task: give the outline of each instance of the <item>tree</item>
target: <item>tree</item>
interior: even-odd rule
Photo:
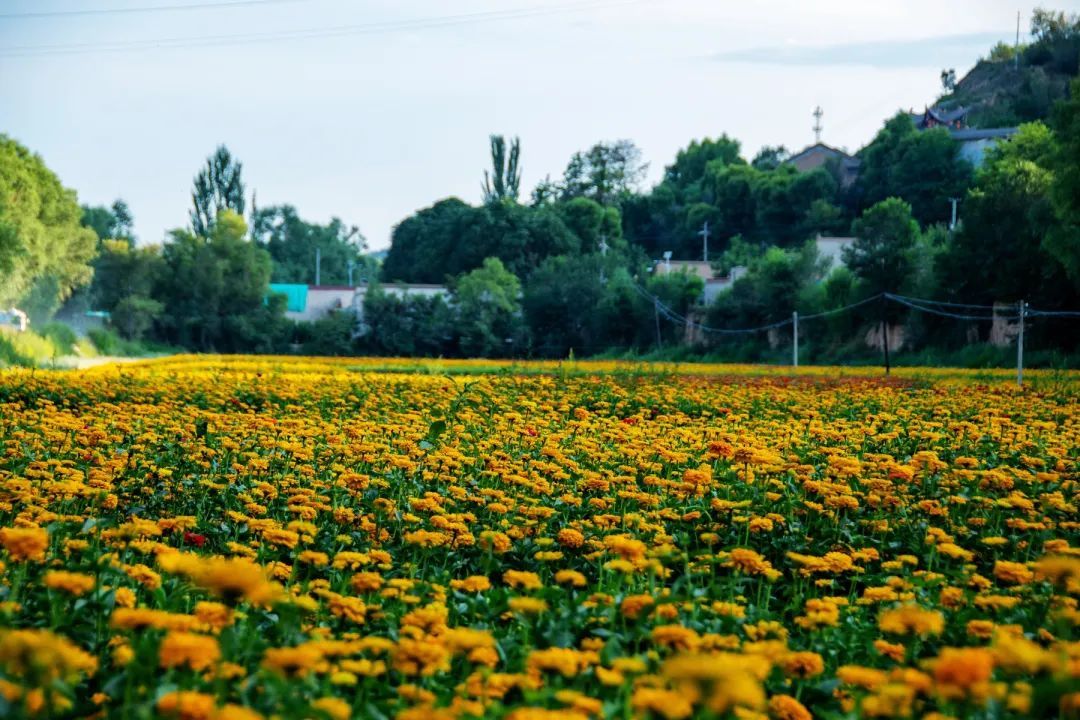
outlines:
[[[365,295],[362,334],[359,341],[361,348],[366,352],[381,355],[416,356],[440,356],[451,354],[454,349],[454,313],[446,301],[439,295],[427,296],[388,292],[377,284],[371,284]]]
[[[160,246],[136,247],[121,239],[102,240],[101,250],[95,261],[95,276],[90,292],[90,303],[94,309],[110,312],[123,300],[130,297],[151,298],[155,288],[165,270]]]
[[[718,296],[708,311],[708,325],[731,328],[759,326],[789,318],[792,310],[800,305],[801,296],[822,277],[822,268],[814,242],[806,242],[800,247],[788,250],[772,247],[754,257],[742,259],[747,267],[746,272],[733,283],[730,289]],[[713,341],[722,341],[724,337],[715,337]]]
[[[520,154],[520,140],[516,137],[511,141],[508,156],[506,138],[501,135],[491,135],[490,139],[492,167],[491,173],[484,171],[483,195],[484,203],[490,203],[506,201],[514,202],[518,199],[521,175],[519,164]]]
[[[1075,287],[1070,286],[1064,266],[1051,251],[1051,238],[1057,223],[1050,195],[1055,179],[1053,167],[1057,144],[1049,128],[1039,122],[1022,125],[1008,143],[1001,143],[987,153],[977,174],[976,183],[963,200],[961,207],[963,220],[958,230],[934,251],[935,287],[918,294],[956,302],[989,305],[1000,302],[1013,303],[1023,299],[1041,308],[1072,308],[1079,299]],[[971,327],[958,324],[952,319],[941,321],[928,317],[922,320],[937,341],[967,342]],[[1038,322],[1027,331],[1037,333],[1052,330],[1054,344],[1065,347],[1069,329]]]
[[[647,164],[642,162],[640,151],[631,140],[620,140],[608,143],[598,143],[585,152],[577,152],[572,156],[564,173],[561,196],[564,201],[584,196],[602,205],[616,203],[635,192],[647,170]]]
[[[247,228],[243,217],[226,208],[217,217],[206,238],[185,230],[175,230],[163,250],[165,269],[154,295],[164,306],[160,323],[168,342],[201,351],[237,352],[246,351],[269,351],[280,345],[283,328],[281,314],[284,308],[280,304],[267,301],[272,262],[268,252],[245,238]]]
[[[707,166],[715,160],[726,166],[738,163],[745,163],[740,156],[740,143],[725,134],[715,140],[708,138],[692,141],[688,147],[679,151],[676,156],[674,163],[665,169],[665,179],[678,188],[685,189],[703,179]]]
[[[501,356],[519,349],[523,338],[520,300],[521,286],[517,277],[508,271],[497,258],[487,258],[481,267],[464,274],[455,283],[453,296],[457,311],[457,324],[461,352],[468,357],[484,357]]]
[[[547,357],[566,357],[571,350],[576,354],[593,354],[605,349],[602,339],[603,329],[598,326],[599,319],[593,311],[604,297],[604,289],[600,279],[602,264],[599,254],[576,257],[558,255],[545,259],[529,277],[525,285],[522,304],[536,354]]]
[[[783,145],[773,146],[766,145],[760,149],[751,162],[752,167],[759,170],[774,170],[788,160],[790,153]]]
[[[366,267],[361,255],[367,243],[356,226],[348,226],[336,217],[325,225],[303,221],[291,204],[256,209],[252,219],[252,238],[255,243],[268,251],[273,262],[272,282],[285,283],[315,283],[316,249],[320,257],[320,283],[343,285],[348,282],[350,265],[354,268],[353,277],[354,283],[361,279],[359,270]]]
[[[1059,105],[1055,114],[1058,146],[1048,161],[1056,174],[1050,190],[1057,222],[1046,237],[1045,247],[1065,269],[1075,286],[1080,288],[1080,79],[1072,81],[1070,98]]]
[[[456,275],[473,267],[461,268],[450,266],[447,261],[452,252],[461,246],[466,231],[476,223],[481,211],[470,206],[457,198],[449,198],[440,201],[428,208],[421,209],[395,226],[392,233],[390,248],[381,268],[381,276],[384,281],[393,281],[427,283],[442,283],[448,275]],[[482,262],[483,254],[476,263]]]
[[[0,134],[0,308],[6,308],[33,293],[35,298],[54,309],[73,289],[90,281],[93,272],[90,263],[94,255],[97,241],[94,231],[80,225],[81,211],[74,192],[63,187],[56,175],[47,168],[41,158],[7,136]]]
[[[963,196],[973,180],[973,168],[960,155],[960,147],[943,127],[918,132],[907,113],[899,113],[888,121],[872,142],[860,152],[861,165],[856,187],[862,208],[867,208],[889,197],[898,197],[910,203],[914,217],[922,225],[948,221],[951,210],[949,198]]]
[[[957,77],[955,69],[951,68],[947,69],[941,69],[940,78],[943,90],[947,93],[952,92],[955,90],[957,83]]]
[[[229,210],[242,217],[245,209],[244,185],[241,178],[242,164],[235,160],[224,145],[220,145],[212,156],[208,158],[205,166],[195,177],[193,183],[192,198],[193,208],[190,213],[192,232],[200,236],[207,236],[222,211]]]
[[[602,240],[610,251],[620,251],[626,248],[622,236],[622,225],[619,210],[614,207],[605,207],[593,200],[583,197],[578,197],[569,201],[556,205],[554,209],[566,227],[578,237],[580,252],[599,252]]]
[[[111,206],[82,206],[81,225],[93,229],[100,241],[107,239],[125,240],[130,246],[135,243],[133,217],[125,201],[118,198]]]
[[[898,198],[888,198],[867,209],[852,225],[855,242],[844,249],[844,263],[866,286],[870,294],[885,292],[893,293],[898,292],[912,272],[914,265],[911,254],[919,234],[918,224],[913,217],[911,207],[908,203]]]

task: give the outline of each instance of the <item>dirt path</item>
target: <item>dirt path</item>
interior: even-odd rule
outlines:
[[[107,364],[120,364],[136,362],[145,358],[110,356],[82,357],[72,355],[57,358],[56,363],[57,367],[68,369],[82,370]]]

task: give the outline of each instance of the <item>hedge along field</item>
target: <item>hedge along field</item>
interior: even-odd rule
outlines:
[[[795,377],[725,367],[693,375],[612,365],[476,367],[379,361],[192,357],[74,373],[15,371],[0,373],[0,717],[214,718],[661,718],[1080,717],[1080,554],[1076,505],[1080,438],[1076,376],[1059,376],[1021,391],[1005,381],[912,375],[888,380],[808,370]]]

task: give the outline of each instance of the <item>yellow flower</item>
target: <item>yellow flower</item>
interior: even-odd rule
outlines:
[[[524,597],[513,597],[507,600],[510,611],[523,614],[541,614],[549,609],[548,603],[544,600],[536,598]]]
[[[806,707],[795,698],[788,695],[776,695],[769,699],[768,708],[770,718],[774,720],[812,720],[813,717]]]
[[[491,584],[489,578],[485,576],[474,575],[461,580],[451,580],[451,587],[456,590],[475,593],[484,592],[491,588]]]
[[[944,616],[940,611],[927,610],[915,605],[905,605],[898,608],[884,611],[879,618],[878,626],[882,631],[902,635],[915,635],[924,636],[941,634],[944,628]]]
[[[159,650],[159,655],[161,667],[168,668],[187,666],[194,670],[203,670],[215,663],[220,657],[220,650],[216,638],[185,632],[174,632],[168,633],[162,641]]]
[[[0,666],[10,675],[24,680],[32,685],[45,685],[59,678],[70,683],[76,682],[78,677],[93,675],[98,667],[98,660],[63,637],[46,630],[10,630],[0,632]]]
[[[163,716],[183,720],[211,720],[215,711],[215,704],[213,696],[191,691],[174,691],[161,696],[156,705],[157,709]]]
[[[55,570],[46,572],[43,579],[43,584],[49,588],[63,591],[75,596],[80,596],[93,589],[96,583],[95,577],[89,575],[64,571]]]
[[[262,663],[263,667],[279,674],[291,677],[302,676],[321,668],[325,663],[323,654],[316,648],[310,645],[301,645],[296,647],[284,648],[270,648],[265,651]]]
[[[574,587],[585,587],[587,583],[587,579],[582,573],[572,570],[561,570],[555,573],[555,582],[561,585],[570,585]]]
[[[954,698],[969,695],[984,696],[994,667],[994,655],[984,648],[944,648],[933,662],[933,675],[937,691],[944,696]]]
[[[1021,563],[998,560],[996,561],[993,569],[993,573],[995,577],[1003,582],[1011,584],[1025,584],[1033,580],[1034,574],[1025,564]]]
[[[651,595],[643,595],[633,595],[625,597],[620,606],[620,611],[624,617],[631,619],[637,619],[649,607],[653,605],[655,601]]]
[[[45,558],[45,552],[48,546],[49,540],[48,532],[42,528],[16,528],[6,527],[0,529],[0,543],[8,552],[13,561],[29,561],[42,562]]]
[[[684,694],[666,689],[643,686],[635,689],[631,698],[631,705],[635,711],[642,714],[650,712],[667,720],[680,720],[691,717],[693,713],[693,706]]]
[[[540,579],[535,573],[512,570],[508,570],[503,573],[503,581],[511,587],[519,589],[537,590],[542,588],[543,584]]]
[[[316,700],[310,704],[312,708],[326,714],[333,720],[349,720],[351,717],[351,706],[345,701],[339,698],[329,697]]]

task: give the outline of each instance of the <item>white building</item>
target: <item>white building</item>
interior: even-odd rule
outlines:
[[[270,293],[284,295],[287,299],[285,316],[293,321],[309,322],[322,318],[335,311],[348,309],[355,313],[358,319],[362,321],[364,300],[369,284],[361,284],[354,287],[345,285],[325,285],[281,284],[271,283]],[[445,286],[426,284],[407,284],[398,283],[381,285],[381,289],[386,293],[400,296],[411,295],[432,296],[437,295],[446,296],[450,293]]]
[[[824,274],[827,276],[833,269],[844,266],[843,253],[844,249],[852,245],[855,241],[855,237],[837,237],[823,236],[819,234],[815,239],[816,246],[819,259],[826,260],[827,264]]]

